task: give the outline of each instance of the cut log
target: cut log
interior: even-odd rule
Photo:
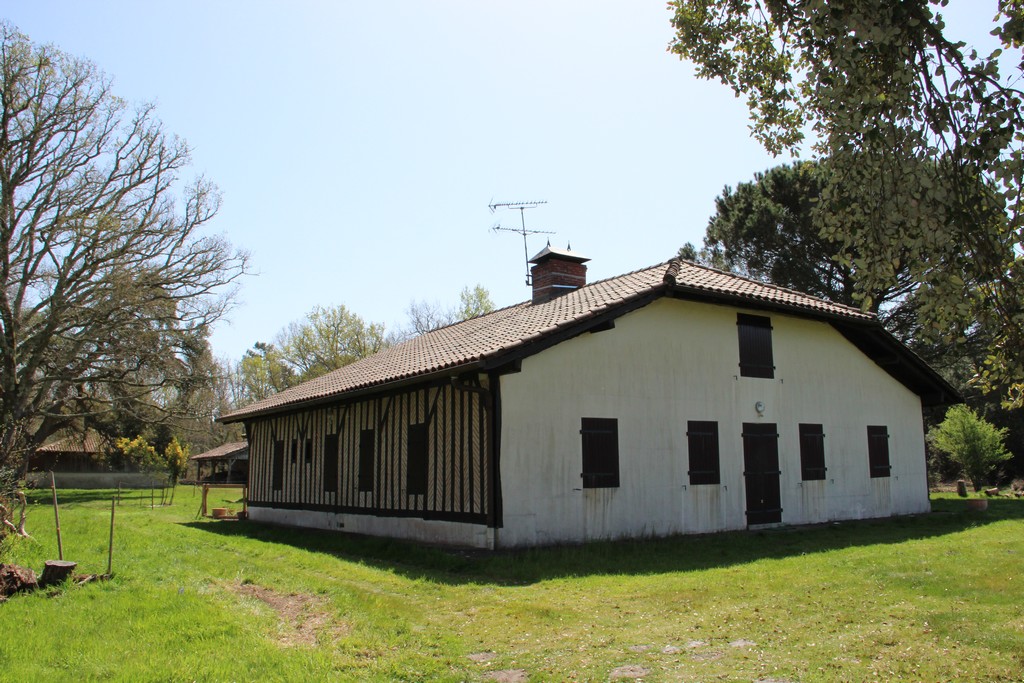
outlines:
[[[0,564],[0,600],[18,592],[34,590],[38,586],[36,576],[33,570],[12,564]]]
[[[49,560],[44,563],[44,569],[39,582],[40,587],[61,583],[69,577],[77,566],[77,562],[58,560]]]
[[[958,496],[963,497],[967,497],[968,494],[967,489],[967,481],[962,479],[957,481],[957,492]]]
[[[997,487],[993,487],[985,490],[985,494],[990,497],[999,495],[999,488]]]

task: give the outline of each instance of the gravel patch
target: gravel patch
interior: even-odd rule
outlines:
[[[628,679],[638,679],[649,674],[651,670],[639,665],[627,665],[618,667],[611,672],[610,676],[611,680]]]

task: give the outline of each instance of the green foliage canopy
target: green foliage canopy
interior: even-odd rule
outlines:
[[[949,456],[951,460],[960,466],[965,476],[971,480],[975,491],[979,491],[998,464],[1009,459],[1012,455],[1005,449],[1004,442],[1007,432],[1005,428],[999,429],[982,418],[964,404],[951,407],[947,412],[944,421],[929,431],[928,437],[933,447]]]
[[[377,352],[390,344],[383,324],[368,322],[342,305],[332,307],[316,307],[301,320],[292,322],[278,333],[273,343],[257,342],[234,367],[231,376],[233,403],[238,406],[263,399],[297,384],[320,376]]]
[[[304,320],[291,323],[277,339],[285,363],[293,369],[299,382],[315,378],[373,354],[387,346],[384,324],[366,322],[362,317],[350,311],[343,305],[332,307],[316,307],[306,315]]]
[[[695,63],[699,77],[719,80],[747,99],[754,135],[771,153],[800,153],[808,148],[829,168],[817,218],[825,236],[841,244],[840,259],[855,266],[863,293],[892,288],[902,268],[910,271],[921,319],[936,330],[955,336],[977,321],[996,332],[980,380],[986,387],[1007,389],[1012,402],[1024,402],[1024,276],[1021,179],[1024,174],[1024,113],[1018,84],[1023,64],[1011,62],[1000,50],[981,56],[948,34],[940,10],[947,0],[673,0],[674,53]],[[993,32],[1006,48],[1019,49],[1024,38],[1024,2],[1000,1]]]
[[[281,351],[273,344],[258,342],[251,349],[247,350],[243,357],[235,366],[231,374],[232,393],[233,405],[238,406],[248,402],[260,400],[297,384],[294,371],[286,362]]]
[[[139,435],[133,439],[122,437],[115,442],[115,446],[121,453],[127,461],[138,467],[141,471],[149,473],[166,470],[166,461],[159,457],[155,449],[143,436]]]
[[[460,293],[460,307],[458,313],[458,320],[465,320],[492,312],[494,309],[494,304],[487,289],[479,284],[471,288],[467,286],[462,289]]]
[[[821,234],[814,215],[825,180],[819,164],[814,161],[790,165],[781,165],[756,174],[753,181],[740,183],[733,189],[727,185],[715,200],[715,214],[710,218],[701,251],[692,253],[703,263],[752,278],[803,291],[839,303],[855,306],[859,300],[856,286],[856,267],[834,258],[842,249],[842,244]],[[906,268],[901,268],[892,287],[868,293],[874,309],[904,296],[911,287]]]

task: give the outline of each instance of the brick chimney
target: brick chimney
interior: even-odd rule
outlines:
[[[586,266],[583,264],[591,259],[572,252],[568,245],[565,250],[554,248],[549,244],[528,262],[533,264],[531,269],[532,285],[532,304],[543,303],[586,285]]]

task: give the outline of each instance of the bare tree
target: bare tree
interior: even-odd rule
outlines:
[[[409,322],[409,328],[400,333],[400,339],[408,339],[451,324],[458,321],[457,313],[454,308],[446,308],[438,301],[431,302],[426,300],[411,301],[406,311]]]
[[[409,320],[409,329],[399,335],[404,340],[464,320],[485,314],[494,310],[494,305],[486,288],[477,283],[473,288],[465,287],[461,290],[459,303],[457,307],[446,308],[436,301],[432,303],[425,300],[419,301],[412,301],[406,310]]]
[[[72,57],[51,46],[36,45],[9,24],[0,21],[0,380],[0,464],[17,465],[51,434],[90,416],[143,404],[148,414],[169,415],[184,402],[176,400],[195,378],[191,363],[212,324],[225,313],[234,296],[234,282],[245,270],[247,256],[218,236],[200,235],[200,230],[216,213],[220,202],[216,187],[201,178],[185,184],[179,176],[191,160],[186,143],[165,133],[150,104],[132,108],[111,93],[111,81],[88,60]]]

